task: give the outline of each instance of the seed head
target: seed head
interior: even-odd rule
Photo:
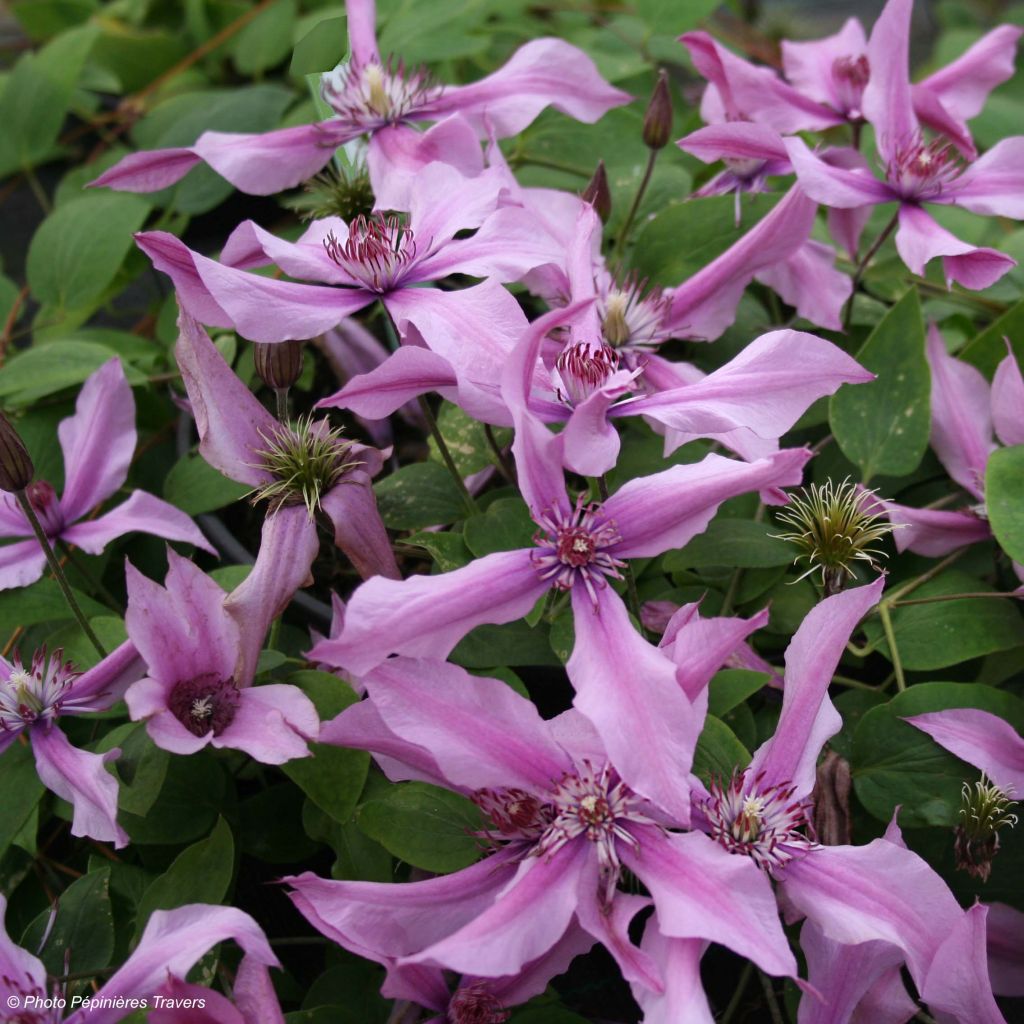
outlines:
[[[852,563],[861,561],[878,571],[877,558],[885,558],[885,553],[872,545],[895,529],[886,519],[883,511],[869,511],[873,506],[874,491],[860,489],[847,478],[837,486],[830,479],[822,486],[812,485],[791,496],[785,511],[776,515],[778,520],[794,527],[795,531],[774,536],[797,545],[800,550],[794,561],[806,560],[809,567],[800,580],[820,569],[823,587],[827,596],[840,592],[847,581],[856,578]]]
[[[998,833],[1001,828],[1015,826],[1019,818],[1009,810],[1016,804],[1009,792],[997,786],[983,773],[980,780],[972,786],[965,781],[962,788],[962,805],[960,811],[960,823],[954,831],[955,836],[954,849],[957,868],[968,872],[972,876],[986,882],[991,872],[991,864],[1000,846]]]
[[[302,193],[284,201],[285,205],[306,221],[335,216],[340,217],[348,223],[360,216],[371,213],[376,202],[366,167],[361,165],[347,172],[329,165],[327,169],[305,182]]]

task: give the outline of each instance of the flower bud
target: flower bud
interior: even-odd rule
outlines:
[[[642,137],[646,146],[653,150],[659,150],[667,144],[672,130],[673,111],[666,71],[661,70],[646,111],[643,122]]]
[[[35,470],[27,449],[15,429],[4,416],[0,413],[0,489],[12,492],[24,490],[33,480]]]
[[[302,371],[303,365],[303,342],[294,340],[270,344],[254,343],[254,362],[257,373],[268,386],[276,391],[286,390],[295,384]]]
[[[814,806],[814,825],[815,833],[821,845],[849,845],[852,840],[850,801],[852,781],[849,763],[834,751],[829,751],[816,769],[816,781],[812,799]]]
[[[582,199],[592,205],[603,223],[607,223],[611,213],[611,195],[604,162],[600,159],[593,176],[581,195]]]

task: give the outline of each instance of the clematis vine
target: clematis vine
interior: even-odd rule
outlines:
[[[50,543],[62,542],[92,554],[100,554],[109,543],[134,530],[193,545],[211,553],[215,552],[189,517],[171,504],[138,489],[121,505],[95,519],[85,518],[123,486],[136,448],[135,402],[119,358],[113,358],[90,375],[78,395],[74,415],[62,421],[57,429],[65,466],[65,486],[60,496],[47,480],[36,480],[26,488],[27,496]],[[25,586],[42,577],[47,560],[29,522],[12,495],[0,491],[0,536],[16,540],[0,549],[0,590]]]
[[[462,344],[476,343],[491,330],[500,330],[511,306],[518,314],[518,305],[507,293],[503,305],[492,283],[451,292],[421,286],[456,273],[506,282],[516,280],[532,268],[558,259],[557,247],[522,208],[500,205],[500,185],[488,171],[469,179],[447,164],[434,162],[417,174],[408,217],[377,213],[347,223],[334,216],[314,222],[297,243],[283,241],[247,220],[232,233],[218,262],[190,250],[172,234],[156,231],[137,234],[137,245],[173,280],[181,306],[203,324],[233,328],[254,342],[275,342],[313,337],[338,325],[344,318],[380,299],[402,335],[411,323],[428,346],[446,348],[452,335]],[[292,277],[324,285],[278,280],[246,271],[272,262]],[[455,239],[456,233],[476,228],[471,238]]]
[[[320,721],[311,702],[297,687],[284,684],[252,685],[261,636],[245,630],[231,612],[225,591],[192,563],[168,551],[169,565],[165,588],[141,575],[130,563],[126,567],[128,601],[125,627],[148,668],[145,676],[126,690],[125,698],[132,720],[145,720],[147,732],[156,745],[177,754],[189,755],[206,747],[240,749],[264,764],[278,764],[309,755],[307,741],[316,738]]]
[[[507,978],[554,949],[572,929],[580,929],[605,945],[628,979],[660,992],[666,983],[648,956],[629,942],[628,922],[651,902],[619,888],[625,867],[650,889],[664,930],[672,936],[718,942],[751,959],[769,973],[795,976],[795,963],[784,939],[771,892],[758,875],[704,833],[669,831],[677,821],[667,807],[640,797],[624,780],[588,721],[573,709],[546,723],[532,704],[499,681],[473,676],[456,665],[397,657],[364,676],[369,697],[324,726],[322,740],[372,751],[391,778],[422,778],[471,797],[483,813],[490,852],[482,861],[451,875],[420,882],[393,884],[325,880],[309,873],[287,879],[296,906],[318,930],[345,947],[376,959],[391,958],[399,965],[428,965],[486,978]],[[634,722],[624,721],[625,728],[636,736]]]
[[[257,560],[247,579],[228,597],[228,605],[245,637],[246,672],[251,672],[270,621],[282,612],[298,588],[306,584],[319,547],[317,514],[324,513],[331,522],[335,542],[364,578],[379,573],[396,578],[400,575],[377,507],[370,481],[382,468],[384,452],[346,440],[323,419],[280,424],[230,369],[201,326],[184,312],[180,316],[176,356],[190,400],[200,439],[199,449],[204,459],[231,479],[253,486],[255,497],[268,503]]]
[[[931,557],[943,556],[965,545],[992,537],[986,515],[984,485],[987,460],[997,446],[996,439],[1007,445],[1024,444],[1024,377],[1012,351],[1000,362],[991,385],[976,368],[950,354],[935,325],[929,325],[926,352],[931,372],[931,446],[950,477],[974,499],[974,503],[962,509],[934,508],[919,509],[886,500],[874,499],[898,528],[893,535],[898,551],[908,550]]]
[[[56,989],[50,989],[45,966],[36,956],[17,946],[0,926],[0,1003],[4,1008],[4,1020],[16,1024],[114,1024],[133,1013],[133,1001],[156,1002],[154,997],[174,991],[191,968],[214,946],[231,938],[246,954],[241,971],[243,990],[246,984],[244,970],[251,978],[271,967],[280,966],[259,926],[248,914],[231,907],[190,904],[170,911],[154,910],[136,947],[117,971],[96,991],[88,991],[81,996],[75,1009],[75,996],[65,997]],[[199,1018],[190,1010],[152,1016],[160,1024],[183,1024],[214,1018]],[[272,1015],[246,1019],[243,1024],[276,1024]],[[0,895],[0,920],[6,915],[7,899]],[[217,1024],[234,1024],[241,1018],[220,1017]],[[57,1003],[57,1007],[33,1006],[52,1000]],[[21,1008],[15,1015],[8,1007]]]
[[[242,191],[265,196],[298,185],[324,168],[340,145],[368,134],[369,140],[368,164],[375,186],[396,166],[409,175],[444,152],[470,170],[480,158],[478,142],[466,142],[464,128],[471,127],[479,139],[491,132],[502,138],[520,133],[549,105],[582,122],[594,123],[610,109],[629,102],[632,97],[606,83],[587,54],[556,37],[534,40],[518,49],[504,67],[474,84],[450,87],[435,82],[426,69],[407,68],[398,57],[381,58],[376,37],[375,0],[346,0],[350,60],[322,78],[321,95],[335,113],[329,120],[260,134],[204,132],[193,146],[130,154],[91,184],[138,192],[154,191],[172,185],[202,161]],[[415,123],[444,121],[456,114],[455,123],[441,124],[425,137],[411,127]]]
[[[61,648],[48,652],[44,646],[26,663],[16,654],[13,663],[0,656],[0,753],[22,736],[31,743],[39,778],[47,788],[74,806],[71,833],[124,847],[129,837],[117,823],[118,783],[105,767],[121,754],[117,747],[101,755],[73,747],[57,723],[60,717],[107,710],[122,698],[127,687],[143,675],[145,667],[133,644],[127,641],[89,670],[77,672],[71,662],[64,662]]]

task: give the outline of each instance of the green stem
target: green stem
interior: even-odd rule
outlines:
[[[103,602],[120,616],[123,615],[124,610],[117,600],[102,583],[92,574],[70,546],[61,541],[57,542],[63,556],[68,560],[83,577],[95,594],[97,594]]]
[[[87,637],[102,659],[108,654],[96,636],[75,598],[63,570],[53,550],[24,489],[15,492],[16,498],[30,524],[43,551],[47,562],[70,609]]]
[[[484,424],[484,431],[489,445],[496,458],[496,463],[502,474],[509,483],[515,485],[516,481],[515,467],[509,463],[504,452],[499,444],[490,424]]]
[[[910,593],[935,577],[966,554],[968,548],[964,547],[948,556],[919,576],[898,588],[887,596],[886,600],[891,605],[906,594]]]
[[[971,592],[943,595],[936,595],[928,597],[906,600],[890,600],[889,604],[893,607],[899,607],[965,599],[988,599],[999,598],[1024,600],[1024,593],[1016,591],[1014,592]]]
[[[843,331],[849,330],[856,293],[862,277],[870,261],[888,238],[897,225],[899,210],[897,211],[880,233],[871,246],[857,265],[853,276],[851,293],[846,305],[843,320]]]
[[[275,397],[277,417],[280,423],[287,424],[289,416],[288,389],[275,389]]]
[[[425,396],[419,395],[418,402],[421,412],[427,422],[432,436],[438,448],[442,458],[452,478],[460,492],[468,513],[472,515],[479,513],[477,505],[456,465]]]
[[[542,157],[523,155],[519,156],[513,155],[508,162],[514,169],[524,165],[541,167],[573,175],[585,179],[589,179],[591,173],[577,167]]]
[[[777,998],[773,989],[770,978],[761,971],[757,971],[768,1008],[771,1019],[773,1024],[785,1024],[785,1019],[778,1004]]]
[[[754,970],[754,965],[750,962],[746,962],[732,996],[718,1024],[730,1024],[743,998]]]
[[[629,235],[638,210],[651,178],[659,150],[651,149],[646,168],[622,228],[615,243],[616,253],[616,276],[621,265]]]
[[[892,624],[888,603],[884,601],[878,605],[878,611],[889,648],[892,663],[896,677],[897,689],[901,692],[907,689],[901,661]]]
[[[51,212],[52,206],[50,200],[37,177],[32,167],[26,164],[22,169],[25,179],[44,214],[47,215]]]

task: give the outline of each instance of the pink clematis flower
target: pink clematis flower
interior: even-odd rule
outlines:
[[[1003,140],[980,158],[962,169],[950,144],[942,139],[926,142],[914,107],[908,75],[909,26],[912,0],[890,0],[877,23],[867,52],[873,71],[863,93],[864,114],[875,129],[876,143],[885,173],[882,181],[864,171],[832,165],[814,154],[800,138],[788,138],[785,144],[800,184],[810,197],[831,208],[850,209],[889,203],[898,203],[893,223],[898,223],[895,240],[898,253],[912,273],[922,274],[928,261],[941,257],[947,284],[955,281],[970,289],[987,288],[1017,263],[997,250],[969,246],[938,225],[925,210],[926,203],[957,205],[979,214],[1024,218],[1024,135]]]
[[[400,60],[380,57],[375,32],[375,3],[371,0],[346,0],[351,60],[322,78],[321,94],[336,115],[326,121],[254,135],[205,131],[194,146],[131,154],[91,183],[129,191],[146,192],[162,189],[181,179],[194,166],[203,161],[242,191],[264,196],[295,186],[327,165],[337,147],[366,133],[370,136],[368,162],[373,180],[387,183],[383,172],[397,165],[407,174],[455,148],[455,159],[472,167],[475,156],[464,140],[464,126],[471,126],[479,139],[493,132],[499,139],[520,133],[549,104],[580,121],[592,124],[612,108],[631,101],[631,97],[604,82],[590,58],[574,46],[555,38],[536,39],[521,47],[501,69],[478,82],[462,86],[437,85],[425,69],[407,69]],[[418,122],[441,121],[457,114],[457,125],[437,125],[433,138],[425,138],[409,126]],[[470,134],[471,143],[479,160],[479,146]]]
[[[860,125],[865,119],[865,91],[886,57],[884,36],[893,26],[885,19],[894,0],[890,0],[871,33],[870,42],[858,18],[849,18],[837,34],[814,41],[781,41],[784,80],[769,69],[755,67],[723,48],[705,32],[690,32],[681,37],[698,70],[710,82],[702,100],[701,112],[705,122],[751,121],[783,133],[821,130],[845,123]],[[951,139],[968,160],[977,156],[966,122],[979,114],[990,91],[1013,75],[1016,45],[1022,30],[1018,26],[1002,25],[985,35],[954,61],[909,88],[914,111],[923,124]]]
[[[259,926],[248,914],[231,907],[191,904],[170,911],[156,910],[151,915],[138,945],[120,968],[110,976],[97,992],[85,992],[75,1008],[76,997],[66,998],[67,1007],[34,1010],[32,1005],[64,995],[59,989],[50,989],[46,969],[40,959],[14,944],[4,929],[0,926],[0,1006],[21,1008],[5,1020],[35,1024],[114,1024],[132,1013],[132,1000],[143,1000],[153,1007],[156,995],[163,995],[193,967],[205,953],[219,943],[232,938],[245,952],[250,971],[280,966]],[[192,1024],[204,1019],[188,1014],[152,1018],[162,1024]],[[278,1024],[271,1016],[245,1019],[245,1024]],[[0,921],[6,912],[6,899],[0,895]],[[230,1017],[218,1017],[217,1024],[236,1024]]]
[[[204,324],[233,328],[249,340],[264,342],[311,338],[338,325],[344,318],[380,299],[403,334],[407,322],[416,328],[428,347],[443,346],[449,335],[475,341],[493,329],[489,318],[504,313],[495,307],[494,291],[483,286],[448,292],[421,286],[456,273],[513,282],[533,267],[559,259],[556,243],[539,230],[527,210],[499,204],[500,183],[488,171],[469,179],[447,164],[434,162],[418,174],[408,216],[378,214],[358,218],[349,225],[335,216],[314,222],[296,244],[283,241],[246,220],[231,235],[218,262],[192,251],[174,236],[164,232],[142,232],[135,237],[139,246],[173,281],[182,307]],[[250,274],[243,269],[274,263],[292,277],[326,284],[307,284]],[[455,240],[455,234],[466,229],[477,229],[472,237]]]
[[[607,946],[627,978],[659,992],[666,983],[648,955],[631,944],[628,922],[651,902],[618,889],[624,866],[650,889],[664,929],[672,936],[718,942],[751,959],[769,973],[795,976],[795,963],[784,939],[771,891],[760,875],[701,832],[678,833],[667,830],[678,822],[664,805],[641,798],[623,779],[587,720],[572,710],[549,722],[541,720],[534,706],[500,681],[476,677],[451,664],[398,658],[378,667],[364,678],[370,697],[324,727],[326,741],[371,750],[393,778],[426,778],[471,797],[485,814],[493,852],[482,861],[451,875],[409,885],[328,881],[308,873],[288,880],[296,906],[318,930],[353,951],[405,965],[430,965],[488,978],[508,978],[551,951],[575,927]],[[677,787],[680,777],[663,765]]]
[[[111,542],[134,530],[190,544],[216,554],[187,514],[147,492],[136,490],[125,503],[96,519],[83,521],[89,512],[111,497],[125,482],[137,442],[134,399],[119,359],[113,358],[88,377],[77,399],[75,414],[59,423],[58,432],[65,465],[65,488],[60,497],[46,480],[37,480],[27,488],[27,495],[50,542],[60,541],[97,555]],[[42,577],[46,558],[27,519],[13,496],[0,491],[0,537],[23,538],[0,548],[0,590],[25,586]]]
[[[160,747],[178,754],[190,754],[209,746],[242,750],[264,764],[279,764],[308,755],[307,741],[316,738],[320,722],[311,701],[296,687],[283,684],[251,685],[256,660],[250,645],[263,638],[247,635],[227,607],[225,591],[192,563],[170,552],[166,588],[142,576],[131,564],[126,565],[128,604],[126,616],[127,632],[147,665],[147,675],[127,689],[125,698],[132,720],[146,720],[149,737]]]
[[[998,438],[1005,445],[1024,444],[1024,379],[1012,351],[1000,363],[991,386],[976,368],[950,355],[935,325],[929,325],[926,352],[931,371],[931,446],[951,478],[977,502],[965,509],[918,509],[890,501],[876,500],[892,523],[902,527],[893,534],[898,551],[908,550],[930,557],[943,556],[962,546],[992,537],[985,515],[984,485],[986,464]]]
[[[320,545],[315,514],[322,510],[332,524],[335,542],[364,578],[377,574],[398,578],[399,573],[370,483],[382,466],[384,454],[374,448],[342,440],[324,419],[293,426],[280,424],[236,376],[198,323],[183,311],[180,317],[176,356],[191,403],[200,439],[199,451],[206,461],[230,478],[252,486],[258,492],[303,467],[310,477],[306,493],[283,493],[274,499],[264,520],[259,554],[249,575],[226,601],[242,632],[248,662],[244,671],[251,674],[269,623],[282,612],[298,588],[306,585]],[[301,464],[281,460],[292,451],[299,453]]]
[[[63,662],[61,648],[48,654],[45,648],[36,652],[30,663],[24,664],[17,655],[12,663],[0,656],[0,753],[22,735],[31,742],[39,778],[47,788],[74,806],[71,833],[124,847],[129,838],[117,823],[118,781],[105,768],[121,754],[118,748],[99,755],[73,747],[56,723],[61,716],[107,710],[121,699],[126,688],[144,674],[145,668],[133,644],[127,641],[89,670],[78,674],[69,662]]]

